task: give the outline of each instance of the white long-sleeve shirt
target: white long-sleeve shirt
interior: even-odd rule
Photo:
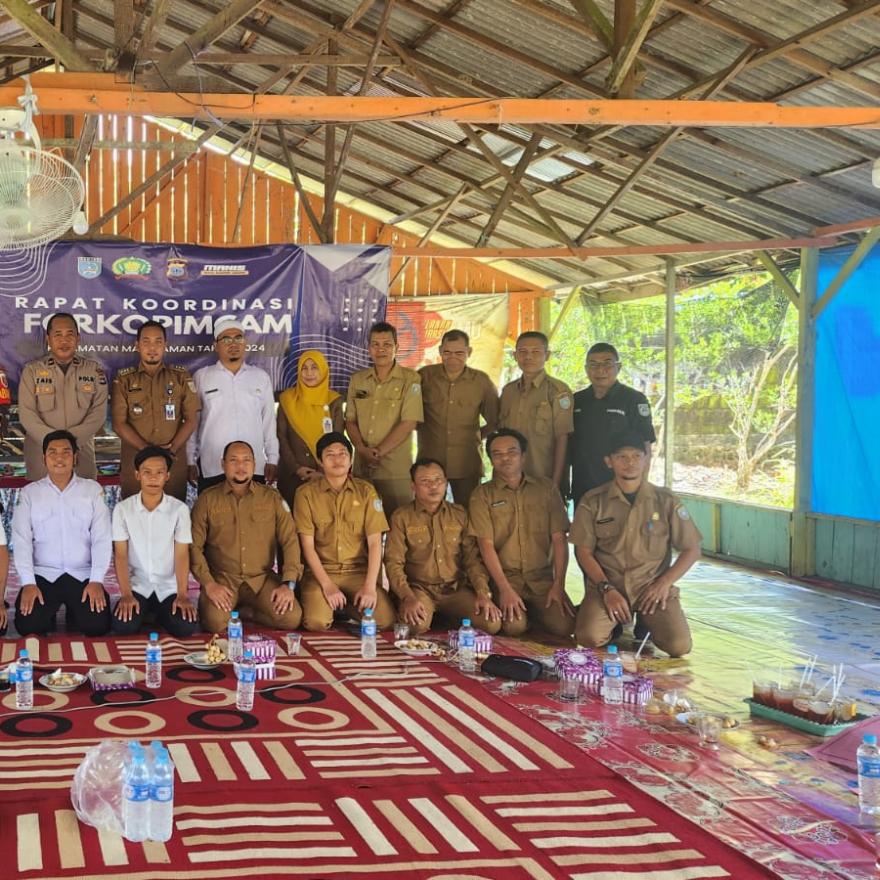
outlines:
[[[235,374],[218,362],[198,370],[193,376],[202,407],[198,429],[190,436],[187,445],[187,460],[190,465],[200,463],[202,475],[207,478],[223,473],[221,461],[224,448],[230,442],[244,440],[253,447],[255,459],[255,473],[263,475],[266,464],[278,464],[279,448],[276,430],[274,391],[270,377],[263,369],[244,363]]]
[[[62,492],[48,477],[23,487],[12,520],[12,544],[14,561],[21,585],[35,584],[35,574],[51,582],[66,573],[78,579],[103,583],[111,558],[112,551],[110,514],[104,499],[103,488],[95,481],[74,476]]]

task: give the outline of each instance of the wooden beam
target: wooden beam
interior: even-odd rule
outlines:
[[[103,226],[118,215],[164,177],[191,157],[193,153],[175,155],[165,163],[138,186],[127,194],[120,202],[91,224],[90,230],[92,234],[99,232]],[[222,127],[220,123],[213,123],[195,142],[197,149],[219,132]]]
[[[614,27],[596,3],[592,0],[568,0],[607,50],[614,51]]]
[[[166,78],[170,76],[189,62],[197,58],[200,52],[220,38],[260,5],[261,0],[231,0],[206,22],[198,28],[156,65],[157,71]]]
[[[114,45],[116,60],[115,69],[118,75],[123,74],[129,79],[133,79],[133,72],[135,60],[133,49],[133,44],[135,29],[135,19],[134,0],[114,0],[113,6],[114,26]]]
[[[814,318],[818,318],[830,302],[863,261],[868,254],[880,240],[880,225],[867,231],[853,252],[841,267],[820,298],[813,307],[812,314]]]
[[[833,235],[840,235],[880,226],[880,216],[874,216],[844,223],[833,225],[817,227],[812,230],[813,234],[818,236]]]
[[[289,148],[283,127],[279,121],[277,128],[280,143],[285,162],[310,224],[318,239],[325,244],[329,242],[325,240],[323,227],[315,212],[313,207],[303,186],[291,152]]]
[[[94,65],[80,53],[72,41],[54,27],[26,0],[2,0],[7,13],[36,40],[50,51],[52,57],[56,59],[67,69],[73,71],[86,71],[94,69]],[[14,100],[11,105],[16,106]]]
[[[153,7],[143,27],[139,49],[139,55],[142,60],[145,59],[152,48],[156,33],[161,29],[164,24],[170,9],[171,0],[155,0]]]
[[[98,116],[93,114],[85,116],[79,140],[76,146],[76,150],[72,163],[80,174],[84,173],[85,166],[89,155],[93,147],[98,125]]]
[[[552,344],[553,339],[576,302],[580,298],[581,290],[580,286],[574,286],[568,294],[558,315],[548,335],[548,342]]]
[[[609,94],[616,94],[620,93],[622,97],[631,97],[633,89],[623,89],[628,77],[632,80],[631,74],[640,49],[645,40],[664,0],[644,0],[643,5],[629,29],[622,46],[618,49],[609,75],[606,81]]]
[[[324,199],[322,225],[327,242],[333,243],[335,239],[335,199],[338,183],[339,170],[336,160],[336,126],[332,124],[326,126],[324,149]],[[336,95],[338,83],[338,71],[334,68],[326,68],[326,89],[328,97]],[[328,41],[327,49],[330,54],[336,51],[336,44],[332,41]]]
[[[614,0],[614,41],[613,52],[615,60],[622,50],[634,23],[636,11],[636,0]],[[618,91],[621,93],[617,96],[621,98],[630,99],[634,97],[635,87],[635,81],[633,76],[629,76]],[[610,90],[609,94],[614,95]]]
[[[483,248],[425,246],[425,247],[404,246],[394,247],[394,253],[398,256],[422,256],[435,258],[553,259],[568,259],[573,257],[582,260],[615,256],[673,255],[706,252],[744,252],[758,250],[799,248],[804,247],[830,247],[839,244],[837,238],[820,238],[805,237],[788,239],[773,239],[749,241],[719,241],[682,244],[638,245],[633,246],[577,248],[573,250],[565,247]]]
[[[788,106],[756,102],[654,100],[560,100],[505,98],[480,100],[467,97],[379,97],[213,94],[153,92],[140,89],[136,86],[119,89],[100,74],[92,74],[92,85],[68,85],[64,78],[75,74],[32,76],[35,92],[39,87],[40,111],[48,115],[92,112],[192,117],[194,105],[204,114],[221,119],[262,120],[301,120],[332,123],[416,119],[441,119],[470,124],[534,124],[538,123],[675,127],[790,128],[811,129],[851,127],[869,130],[880,130],[880,109],[873,107]],[[14,104],[24,85],[19,80],[0,87],[0,103]]]
[[[521,184],[522,179],[526,172],[542,139],[540,133],[533,133],[527,145],[523,150],[511,177],[496,204],[490,217],[477,240],[476,246],[481,247],[487,244],[498,223],[513,197],[517,186]]]
[[[759,250],[754,253],[759,261],[771,275],[779,287],[785,292],[789,299],[797,309],[799,306],[799,293],[790,280],[782,271],[768,251],[764,250]]]
[[[675,439],[675,389],[676,385],[675,356],[676,319],[675,308],[676,286],[676,266],[674,261],[667,257],[665,279],[665,359],[664,382],[665,386],[663,435],[664,485],[671,490],[674,485]]]

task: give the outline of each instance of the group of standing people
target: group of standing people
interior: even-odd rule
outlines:
[[[520,635],[531,625],[594,646],[608,643],[635,614],[659,647],[677,656],[690,650],[690,636],[674,583],[699,557],[700,534],[672,494],[645,481],[654,433],[645,395],[618,382],[619,358],[612,345],[598,342],[587,354],[588,387],[576,394],[544,369],[551,352],[545,334],[527,331],[516,340],[515,357],[522,374],[498,392],[488,375],[469,366],[470,340],[462,330],[449,330],[440,341],[440,363],[412,371],[397,362],[397,330],[385,321],[372,326],[367,347],[372,366],[351,375],[345,400],[331,388],[329,364],[319,351],[306,351],[299,357],[296,384],[276,397],[268,373],[247,363],[245,330],[236,318],[219,319],[214,326],[216,362],[195,372],[165,362],[166,330],[151,320],[137,330],[138,365],[118,371],[111,387],[99,363],[78,355],[79,332],[73,316],[58,313],[47,322],[48,355],[25,365],[18,390],[28,479],[13,517],[14,559],[23,586],[16,601],[16,627],[21,635],[48,633],[62,604],[74,625],[86,634],[135,632],[148,612],[177,637],[191,635],[197,627],[220,632],[235,607],[264,627],[325,631],[339,611],[356,618],[370,607],[382,629],[400,618],[422,633],[438,614],[455,626],[465,616],[486,632]],[[123,499],[109,516],[96,475],[94,436],[103,425],[109,389],[113,429],[121,439],[120,477]],[[586,598],[576,610],[564,590],[570,540],[586,579]],[[122,596],[113,611],[102,582],[112,556]],[[198,485],[199,495],[191,514],[185,505],[187,482]],[[563,498],[569,487],[577,505],[571,530]],[[201,586],[197,606],[186,594],[190,571]],[[483,443],[493,474],[483,483]]]

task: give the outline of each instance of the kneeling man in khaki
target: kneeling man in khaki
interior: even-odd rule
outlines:
[[[636,638],[650,632],[655,646],[676,658],[691,651],[692,639],[675,584],[700,557],[701,535],[686,510],[670,490],[650,484],[644,477],[647,459],[643,437],[632,430],[612,436],[605,461],[615,474],[613,480],[584,494],[576,509],[570,540],[585,577],[586,594],[576,620],[576,638],[583,647],[599,647],[610,643],[637,611]],[[672,549],[680,552],[675,562],[671,563]]]
[[[399,617],[420,634],[430,629],[435,611],[457,629],[464,618],[470,618],[474,626],[490,634],[497,633],[501,625],[501,612],[493,602],[487,573],[473,537],[468,534],[468,518],[465,507],[445,501],[448,483],[443,466],[432,458],[419,458],[410,470],[415,500],[394,510],[385,550],[385,565],[391,590],[399,600]]]
[[[572,635],[574,620],[574,610],[565,592],[565,577],[568,561],[566,538],[568,520],[559,490],[549,478],[528,476],[523,469],[528,443],[525,437],[515,429],[503,428],[488,436],[486,443],[487,452],[493,466],[493,478],[475,489],[469,504],[470,532],[477,540],[481,555],[495,587],[497,603],[503,614],[502,634],[516,636],[523,634],[529,626],[529,619],[554,635],[565,637]]]
[[[386,590],[378,586],[382,554],[382,534],[389,529],[381,501],[372,483],[350,476],[352,445],[340,432],[330,432],[319,438],[316,447],[316,456],[324,475],[299,486],[294,497],[294,515],[301,542],[306,568],[300,587],[304,628],[311,631],[325,631],[332,625],[334,611],[342,611],[359,620],[365,608],[373,608],[377,627],[385,630],[394,624],[394,612]]]
[[[199,617],[203,629],[216,633],[225,629],[231,611],[242,606],[253,608],[253,622],[268,628],[292,630],[300,626],[301,610],[293,591],[302,571],[298,542],[289,507],[276,490],[254,481],[255,459],[251,446],[246,441],[233,441],[223,450],[222,463],[225,481],[202,491],[192,511],[191,569],[200,584]],[[282,561],[281,578],[273,569],[280,554]]]

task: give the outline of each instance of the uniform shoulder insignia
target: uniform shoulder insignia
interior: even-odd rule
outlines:
[[[421,382],[413,382],[409,391],[413,394],[421,394]]]
[[[675,510],[676,514],[680,519],[685,521],[690,520],[690,516],[686,508],[682,505],[678,505]]]
[[[373,501],[373,508],[378,512],[382,512],[383,508],[382,500],[376,496]]]
[[[641,417],[646,417],[650,416],[651,412],[650,405],[647,403],[638,403],[638,412]]]
[[[116,376],[117,378],[134,373],[136,368],[134,367],[126,367],[117,371]]]
[[[561,409],[566,410],[570,408],[572,404],[571,396],[567,392],[560,395],[558,399],[558,402]]]
[[[171,364],[170,367],[171,370],[183,373],[189,372],[185,366],[178,364]]]

